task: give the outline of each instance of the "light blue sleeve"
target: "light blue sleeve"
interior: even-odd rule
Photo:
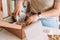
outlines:
[[[58,22],[57,17],[54,17],[46,19],[41,18],[40,20],[41,20],[43,26],[54,28],[58,28]]]

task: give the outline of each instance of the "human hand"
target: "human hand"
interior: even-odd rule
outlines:
[[[35,22],[39,19],[38,15],[32,15],[34,16],[30,16],[27,20],[27,24],[29,24],[33,22]]]
[[[20,14],[22,11],[23,13],[23,0],[19,0],[21,1],[18,1],[14,10],[14,15],[13,13],[14,17],[15,19],[16,17],[21,15]]]

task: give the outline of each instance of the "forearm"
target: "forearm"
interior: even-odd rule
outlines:
[[[58,16],[60,15],[60,10],[56,9],[52,9],[52,10],[47,11],[40,14],[39,17],[42,18],[49,18],[53,17]]]
[[[17,2],[14,10],[14,14],[15,16],[18,11],[19,10],[20,10],[21,5],[22,7],[23,0],[17,0]]]
[[[1,20],[0,21],[0,27],[5,27],[10,28],[21,29],[22,26],[21,25],[11,24],[7,22],[5,22]]]
[[[60,14],[60,2],[57,0],[55,0],[59,2],[55,2],[54,8],[51,10],[41,13],[41,16],[40,14],[41,18],[50,18],[55,16],[59,16]]]
[[[22,3],[23,3],[24,0],[17,0],[17,2],[16,6],[18,6]]]

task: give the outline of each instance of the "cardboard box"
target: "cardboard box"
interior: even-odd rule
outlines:
[[[41,22],[40,21],[36,22],[35,24],[33,23],[25,27],[23,27],[21,25],[16,26],[17,24],[14,23],[11,25],[13,27],[12,25],[14,25],[15,26],[15,28],[11,28],[11,27],[4,27],[4,29],[5,29],[10,32],[12,33],[18,37],[22,39],[24,38],[26,38],[26,32],[31,29],[28,28],[33,27],[35,25],[35,26],[41,26]],[[18,26],[20,26],[21,28],[19,29],[19,27]],[[6,19],[6,21],[8,20]],[[16,27],[18,27],[16,28]],[[25,31],[27,31],[25,32]],[[7,25],[8,25],[8,24]],[[37,24],[38,24],[38,25]],[[10,26],[10,25],[9,26]],[[27,33],[28,34],[28,33]]]
[[[14,34],[18,37],[22,39],[27,38],[27,40],[38,39],[38,38],[41,39],[40,37],[42,37],[43,40],[45,39],[45,37],[46,37],[46,39],[48,39],[47,35],[48,36],[48,34],[52,33],[53,32],[53,34],[60,34],[60,30],[59,29],[53,29],[53,28],[44,27],[44,26],[42,26],[41,21],[37,21],[37,22],[31,24],[25,27],[20,26],[21,27],[20,30],[18,26],[16,26],[17,24],[14,23],[13,25],[15,25],[15,28],[11,28],[11,27],[14,27],[14,26],[11,25],[11,27],[10,26],[7,28],[6,26],[5,29]],[[48,30],[46,31],[46,30]],[[41,33],[43,33],[41,34]],[[43,36],[43,35],[45,35]],[[46,36],[44,37],[44,36]],[[17,27],[17,28],[16,28]]]
[[[21,25],[18,25],[14,23],[10,23],[10,22],[12,22],[11,17],[6,18],[4,20],[6,22],[5,25],[6,27],[2,27],[8,31],[14,34],[17,36],[22,39],[23,38],[27,37],[25,36],[25,33],[24,30],[23,30]],[[9,22],[7,23],[7,22]],[[2,23],[3,23],[3,22]],[[8,24],[9,23],[9,24]]]
[[[6,30],[12,33],[18,37],[22,39],[25,38],[26,38],[26,37],[25,33],[23,29],[17,29],[9,28],[5,28]]]

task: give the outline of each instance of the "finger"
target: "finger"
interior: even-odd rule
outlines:
[[[14,15],[16,15],[17,10],[20,8],[18,3],[17,3],[15,8],[14,11]]]
[[[32,21],[32,23],[36,22],[37,20],[36,21]]]
[[[17,5],[14,10],[14,14],[15,16],[18,9]]]
[[[28,23],[31,19],[30,16],[27,20]]]
[[[16,16],[18,16],[20,9],[18,9],[16,13]]]
[[[18,13],[18,16],[20,16],[20,10]]]
[[[32,20],[30,20],[28,24],[32,23]]]
[[[28,19],[27,22],[29,24],[33,21],[30,19]]]

